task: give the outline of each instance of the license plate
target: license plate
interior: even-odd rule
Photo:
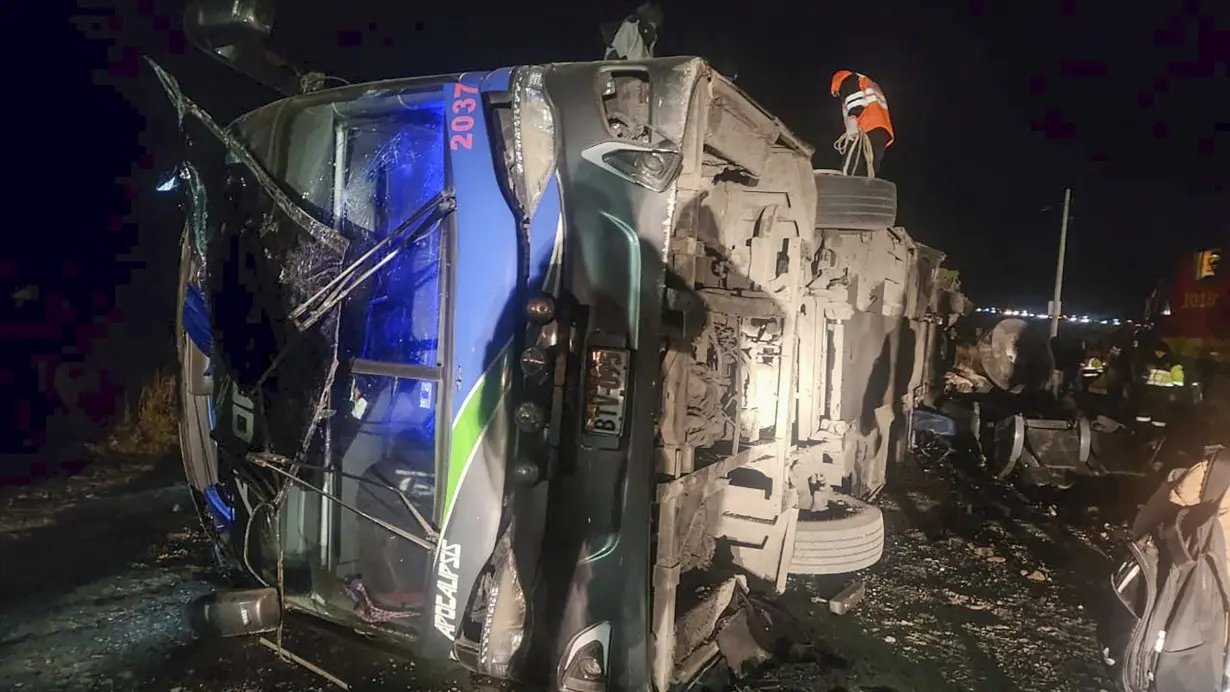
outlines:
[[[589,356],[586,390],[585,433],[592,434],[617,436],[622,435],[624,424],[627,377],[630,353],[622,349],[592,349]]]

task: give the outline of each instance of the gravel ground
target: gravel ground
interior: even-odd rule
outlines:
[[[177,458],[114,465],[101,462],[77,476],[51,479],[32,486],[0,490],[0,674],[0,689],[24,690],[189,692],[332,691],[339,689],[313,673],[281,661],[252,640],[197,641],[185,625],[182,610],[191,599],[209,591],[209,550],[186,487],[178,483],[180,471]],[[351,683],[353,689],[468,690],[468,676],[373,652],[327,631],[290,625],[284,644],[288,650],[303,653]]]
[[[781,602],[800,619],[805,635],[794,656],[737,685],[740,690],[903,692],[952,690],[1054,692],[1111,689],[1098,661],[1088,587],[1106,574],[1114,535],[1104,497],[1126,496],[1108,483],[1047,495],[1032,495],[972,472],[961,473],[947,460],[927,468],[905,467],[881,500],[890,532],[883,562],[864,573],[842,578],[795,578]],[[331,684],[248,640],[195,641],[182,622],[182,605],[207,590],[208,552],[184,486],[176,484],[176,460],[149,460],[120,467],[101,464],[75,477],[0,492],[0,688],[26,690],[149,690],[157,692],[291,690],[335,690]],[[437,665],[418,664],[353,644],[348,638],[291,622],[285,646],[351,683],[353,689],[476,690],[465,674]],[[825,601],[854,578],[866,581],[866,599],[846,616],[832,616]]]

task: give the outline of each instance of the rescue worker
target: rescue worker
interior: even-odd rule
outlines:
[[[662,10],[654,3],[648,2],[639,6],[635,12],[618,24],[612,22],[602,26],[601,30],[606,47],[604,60],[645,60],[653,57],[653,52],[663,20]]]
[[[1105,395],[1107,391],[1107,385],[1105,381],[1106,364],[1100,356],[1095,353],[1084,361],[1081,367],[1081,376],[1082,390],[1092,394]]]
[[[875,177],[875,172],[880,165],[886,149],[894,140],[894,133],[889,114],[888,102],[879,86],[863,74],[846,70],[839,70],[833,75],[831,83],[831,95],[840,99],[842,116],[846,131],[835,144],[835,148],[847,157],[842,170],[848,175],[855,175],[860,158],[864,161],[863,169],[868,177]]]
[[[1137,423],[1148,424],[1156,431],[1161,432],[1166,428],[1169,411],[1175,399],[1176,388],[1184,387],[1184,372],[1182,366],[1175,361],[1168,346],[1160,339],[1155,342],[1152,351],[1144,363],[1138,409],[1136,419]]]

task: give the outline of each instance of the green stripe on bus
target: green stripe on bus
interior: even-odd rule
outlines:
[[[481,440],[510,385],[512,364],[510,354],[511,340],[504,345],[468,394],[453,424],[445,499],[441,525],[446,526],[455,504],[458,488],[466,470],[475,457]],[[562,217],[544,284],[544,289],[554,294],[558,292],[563,246]],[[489,386],[497,387],[494,391],[487,390]]]
[[[483,431],[487,428],[510,381],[509,343],[504,345],[468,394],[453,424],[443,522],[447,523],[455,502],[459,484],[466,468],[474,459]]]

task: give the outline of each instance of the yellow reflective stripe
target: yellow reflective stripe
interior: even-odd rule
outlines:
[[[1171,376],[1169,372],[1158,369],[1155,369],[1149,373],[1146,382],[1147,384],[1153,386],[1169,386],[1171,382]]]

